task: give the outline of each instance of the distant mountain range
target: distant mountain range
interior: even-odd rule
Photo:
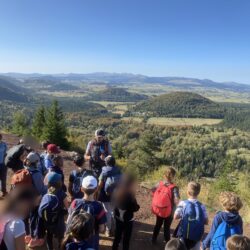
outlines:
[[[153,77],[142,75],[133,74],[125,73],[108,73],[96,72],[98,73],[82,74],[77,74],[73,73],[67,74],[30,74],[14,73],[10,73],[0,74],[6,77],[10,77],[20,81],[24,83],[34,81],[42,82],[40,81],[47,82],[67,82],[67,84],[76,85],[77,82],[101,83],[103,84],[119,86],[125,85],[140,84],[156,84],[165,85],[171,87],[179,88],[185,90],[191,90],[195,88],[208,89],[216,89],[228,91],[243,92],[250,92],[250,85],[240,83],[232,82],[217,82],[207,79],[201,79],[182,77]]]
[[[151,77],[142,75],[115,73],[68,74],[54,74],[52,75],[38,74],[5,73],[7,74],[0,74],[0,101],[9,101],[25,103],[29,100],[39,98],[46,98],[50,99],[49,95],[55,92],[62,92],[70,95],[79,94],[84,95],[81,100],[84,101],[110,101],[137,102],[147,99],[147,95],[152,96],[166,93],[176,91],[194,92],[208,97],[219,94],[221,96],[234,96],[237,94],[237,101],[240,102],[243,95],[248,101],[250,98],[250,85],[232,82],[223,83],[205,79],[200,79],[180,77]],[[96,85],[100,85],[100,87],[96,88]],[[99,89],[104,91],[96,91]]]

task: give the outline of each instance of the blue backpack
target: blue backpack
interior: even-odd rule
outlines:
[[[56,224],[57,222],[62,208],[60,208],[59,201],[57,196],[53,194],[45,194],[42,199],[42,200],[40,204],[39,211],[38,210],[39,215],[44,221],[47,225],[51,226]]]
[[[212,239],[210,247],[210,250],[226,250],[226,242],[228,238],[234,235],[240,235],[241,233],[241,228],[239,225],[235,224],[236,225],[231,225],[226,222],[223,220],[216,230],[216,231]]]
[[[72,173],[74,177],[74,179],[72,187],[72,191],[74,195],[74,197],[78,197],[79,193],[81,193],[81,189],[83,178],[91,174],[87,172],[89,171],[85,171],[81,173],[77,173],[77,172],[75,169]]]
[[[106,178],[104,186],[104,190],[106,194],[106,195],[111,196],[114,190],[117,186],[121,178],[121,172],[117,169],[113,169],[115,170],[110,170],[108,173],[107,171]]]
[[[193,202],[186,200],[188,201],[185,201],[186,205],[183,212],[183,215],[178,232],[178,236],[184,239],[187,239],[192,241],[197,242],[201,240],[204,233],[204,224],[205,220],[203,211],[202,210],[201,203],[197,201]]]

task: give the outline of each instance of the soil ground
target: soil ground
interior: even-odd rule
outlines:
[[[131,250],[153,250],[155,249],[160,250],[164,249],[163,235],[162,232],[159,236],[157,245],[152,246],[151,242],[151,238],[155,220],[154,216],[151,214],[151,210],[150,206],[151,202],[151,196],[150,191],[142,187],[138,186],[137,197],[138,202],[141,207],[138,213],[136,214],[132,238],[131,239]],[[62,152],[64,159],[64,165],[65,179],[67,182],[69,174],[74,168],[74,167],[70,158],[70,152]],[[112,243],[112,238],[108,238],[104,236],[101,236],[100,246],[100,250],[110,250]],[[15,136],[11,135],[4,135],[3,138],[7,143],[9,147],[13,146],[17,143],[19,139]],[[244,228],[244,234],[250,237],[250,225],[245,223]],[[214,214],[210,214],[209,219],[211,224]],[[176,223],[172,223],[172,231],[176,227]],[[36,248],[36,250],[44,250],[47,248],[43,247],[41,248]],[[0,200],[0,207],[2,203],[3,205],[4,200]],[[8,178],[10,177],[12,171],[9,171]],[[209,229],[210,225],[206,229],[206,233]]]

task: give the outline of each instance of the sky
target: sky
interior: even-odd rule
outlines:
[[[58,73],[123,72],[155,76],[180,76],[211,79],[218,81],[232,81],[250,84],[250,0],[244,0],[0,0],[0,72],[45,73]]]

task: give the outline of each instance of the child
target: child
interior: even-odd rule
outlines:
[[[106,217],[104,208],[103,208],[102,204],[94,199],[95,193],[97,189],[98,183],[96,178],[92,176],[88,176],[84,178],[83,177],[82,186],[82,190],[85,196],[81,199],[75,199],[72,203],[69,209],[69,216],[67,222],[67,223],[70,229],[72,219],[77,213],[86,212],[87,212],[93,216],[95,220],[95,230],[94,235],[90,238],[89,243],[94,249],[98,250],[99,248],[99,233],[103,233],[105,230]]]
[[[114,204],[115,225],[115,236],[112,249],[114,250],[118,250],[119,244],[121,239],[123,235],[123,250],[129,250],[130,239],[131,237],[133,225],[134,217],[134,212],[138,211],[140,207],[137,203],[135,196],[135,179],[131,176],[124,176],[120,184],[116,189],[113,196]]]
[[[44,151],[40,154],[40,161],[38,167],[38,168],[43,175],[44,176],[46,175],[48,170],[45,166],[45,158],[47,154],[47,146],[50,144],[49,141],[43,141],[41,145],[41,149]]]
[[[62,189],[62,180],[61,175],[51,171],[48,175],[48,190],[47,194],[43,196],[39,209],[39,215],[42,219],[44,223],[44,226],[47,232],[47,246],[48,250],[53,250],[53,237],[57,238],[59,246],[64,236],[65,229],[64,216],[64,208],[68,209],[68,202],[66,193]]]
[[[75,199],[79,199],[83,198],[83,192],[81,191],[81,187],[83,178],[89,175],[93,175],[93,172],[84,168],[84,157],[81,155],[78,154],[74,156],[73,160],[74,164],[77,169],[72,171],[70,174],[69,179],[68,192],[70,193],[72,201]]]
[[[181,219],[181,220],[177,229],[177,237],[181,239],[185,244],[187,249],[200,250],[200,242],[204,233],[205,224],[208,224],[208,218],[205,206],[197,200],[201,187],[199,183],[195,182],[188,183],[187,192],[188,200],[182,201],[179,204],[176,210],[174,215],[174,219],[177,220]]]
[[[180,239],[176,238],[175,239],[171,239],[167,244],[166,243],[165,250],[187,250],[187,249],[185,245]]]
[[[250,248],[250,239],[245,236],[237,235],[235,235],[231,237],[227,240],[227,249],[230,250],[249,250]]]
[[[44,186],[42,173],[38,170],[38,164],[40,159],[39,155],[35,152],[30,152],[26,158],[27,159],[23,162],[25,163],[25,167],[29,172],[31,176],[32,180],[32,185],[34,189],[37,196],[36,201],[32,210],[30,214],[29,222],[30,222],[30,230],[31,235],[26,236],[26,242],[30,248],[44,245],[44,231],[42,223],[38,215],[38,210],[40,202],[42,197],[47,191],[46,187]]]
[[[62,244],[62,250],[94,250],[89,244],[88,242],[89,238],[93,235],[94,231],[94,219],[91,214],[85,213],[79,213],[72,218],[71,224],[66,235]]]
[[[6,184],[7,176],[7,167],[4,162],[5,157],[6,155],[7,149],[7,145],[2,139],[2,134],[0,134],[0,180],[1,186],[0,184],[0,189],[2,192],[2,194],[1,198],[4,198],[7,194]]]
[[[171,167],[167,167],[165,173],[164,178],[165,180],[160,182],[156,188],[152,189],[153,194],[152,207],[152,211],[156,216],[156,224],[153,232],[152,243],[155,244],[157,240],[158,235],[163,223],[164,225],[164,238],[167,244],[170,239],[170,228],[173,218],[173,213],[175,205],[178,204],[180,198],[179,191],[178,187],[173,183],[176,173],[175,169]]]
[[[54,172],[61,175],[62,181],[62,188],[64,192],[67,192],[67,190],[66,186],[64,182],[65,176],[64,178],[63,166],[64,164],[63,157],[59,155],[55,155],[57,156],[54,156],[53,161],[52,159],[53,165],[50,169],[50,172]]]
[[[30,207],[32,207],[35,198],[34,194],[31,190],[25,189],[16,189],[12,191],[7,199],[7,204],[5,210],[3,212],[4,216],[1,216],[0,221],[0,250],[26,250],[25,241],[25,225],[23,219],[27,217],[30,211]]]
[[[102,202],[105,210],[106,212],[107,219],[106,230],[106,237],[110,237],[112,232],[113,216],[113,207],[111,202],[111,198],[113,191],[115,187],[118,183],[121,178],[121,172],[119,168],[115,166],[116,162],[115,163],[115,159],[113,156],[109,156],[105,158],[105,162],[106,166],[103,167],[99,179],[99,188],[100,192],[98,200]]]
[[[210,248],[211,250],[216,249],[226,249],[225,243],[228,238],[236,234],[243,234],[243,224],[241,216],[239,215],[239,211],[243,206],[241,201],[239,197],[235,193],[231,192],[222,192],[220,195],[220,202],[225,211],[221,212],[218,212],[214,218],[210,231],[206,238],[203,242],[202,249]]]
[[[58,155],[60,152],[59,147],[58,149],[57,145],[53,144],[49,144],[47,147],[47,154],[45,155],[44,162],[45,167],[49,170],[50,170],[50,168],[54,166],[53,161],[52,161],[55,155]]]

